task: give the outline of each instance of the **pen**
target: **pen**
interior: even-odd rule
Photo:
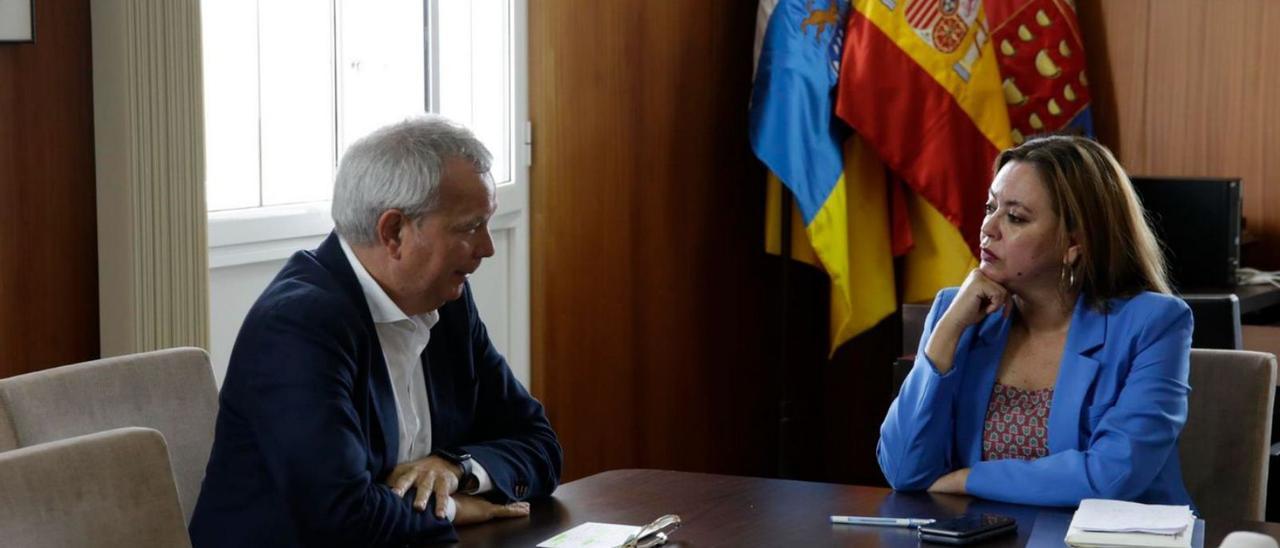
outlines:
[[[829,517],[832,524],[868,525],[896,527],[915,527],[933,523],[937,520],[931,519],[906,518],[871,517],[857,516],[847,516],[833,515]]]

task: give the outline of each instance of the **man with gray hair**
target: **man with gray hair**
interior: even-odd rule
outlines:
[[[454,526],[529,514],[527,499],[551,495],[559,480],[562,452],[542,407],[515,378],[489,339],[466,280],[494,250],[487,223],[496,210],[495,189],[489,174],[490,154],[471,132],[438,116],[423,116],[382,128],[349,147],[338,167],[332,209],[336,230],[315,250],[295,253],[250,310],[237,338],[221,394],[214,445],[190,529],[195,548],[243,546],[391,546],[456,540]]]

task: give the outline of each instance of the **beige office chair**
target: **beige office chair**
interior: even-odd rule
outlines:
[[[1191,353],[1189,412],[1179,443],[1183,479],[1203,518],[1264,521],[1272,414],[1277,361],[1274,355],[1248,351],[1193,349]]]
[[[0,545],[29,548],[95,547],[100,548],[191,547],[163,437],[155,430],[143,428],[122,428],[35,445],[0,453]]]
[[[185,519],[190,520],[210,453],[218,405],[216,383],[207,354],[199,348],[178,348],[109,358],[54,368],[0,380],[0,450],[23,447],[95,432],[130,426],[153,428],[163,435],[167,443]]]

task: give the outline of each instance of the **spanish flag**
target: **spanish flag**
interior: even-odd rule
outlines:
[[[956,226],[975,255],[992,162],[999,151],[1012,145],[1008,113],[1003,97],[998,64],[987,31],[981,3],[973,0],[855,0],[855,11],[849,21],[849,42],[845,50],[837,113],[867,139],[885,163]]]
[[[837,111],[907,186],[912,246],[904,261],[903,298],[907,302],[931,299],[938,289],[959,283],[974,265],[992,163],[997,153],[1035,134],[1071,128],[1092,135],[1083,45],[1073,5],[1062,0],[855,0],[847,26],[847,39],[838,89]]]
[[[843,59],[837,111],[872,147],[887,166],[909,186],[914,245],[905,261],[903,300],[916,301],[931,299],[938,289],[961,282],[965,273],[974,266],[991,166],[999,151],[1011,145],[1010,124],[1002,90],[999,69],[990,40],[982,3],[975,0],[855,0],[848,24],[848,38]]]
[[[830,321],[830,351],[895,311],[896,305],[884,168],[877,158],[835,114],[836,87],[849,8],[848,0],[762,0],[758,24],[764,31],[759,50],[750,114],[750,138],[754,152],[771,171],[766,246],[775,253],[780,248],[778,200],[782,193],[778,182],[794,195],[797,208],[793,245],[794,256],[825,269],[831,282]]]

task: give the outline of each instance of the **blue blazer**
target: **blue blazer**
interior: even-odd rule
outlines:
[[[434,517],[434,499],[425,512],[411,508],[412,494],[398,497],[383,483],[397,463],[399,436],[397,410],[387,369],[365,297],[335,235],[331,234],[317,250],[295,253],[250,310],[236,341],[220,397],[214,444],[202,488],[189,528],[194,547],[400,546],[456,539],[451,523]],[[549,495],[558,483],[562,460],[561,448],[540,404],[527,393],[489,340],[468,286],[461,298],[444,305],[422,358],[430,405],[433,446],[468,452],[488,471],[495,489],[488,497],[504,502]]]
[[[917,352],[915,363],[882,424],[877,456],[882,472],[895,490],[926,490],[936,479],[953,470],[971,468],[965,488],[970,495],[1012,503],[1074,507],[1084,498],[1102,498],[1161,504],[1191,504],[1180,470],[1177,441],[1187,416],[1190,343],[1193,323],[1188,305],[1176,297],[1148,292],[1130,298],[1110,300],[1108,311],[1102,313],[1078,299],[1073,313],[1048,418],[1048,456],[1034,460],[982,460],[984,420],[1012,321],[996,312],[965,331],[958,341],[952,369],[940,376],[923,351]],[[957,288],[940,291],[927,318],[920,348],[924,348],[936,323],[954,299]]]

